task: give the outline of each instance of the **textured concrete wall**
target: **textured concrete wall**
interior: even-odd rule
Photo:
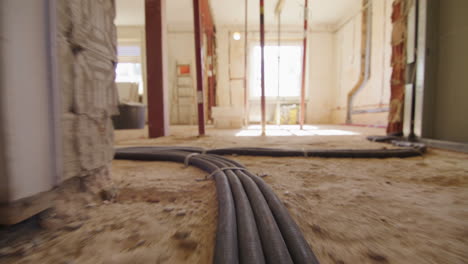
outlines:
[[[113,127],[110,117],[118,112],[117,107],[118,99],[115,84],[115,65],[117,60],[116,49],[116,28],[114,24],[115,10],[114,0],[58,0],[57,5],[57,22],[58,26],[57,39],[59,79],[59,84],[62,94],[62,103],[63,153],[64,171],[62,180],[77,176],[89,175],[92,171],[107,166],[113,158]]]

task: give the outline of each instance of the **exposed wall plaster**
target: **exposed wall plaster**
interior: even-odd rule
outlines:
[[[392,22],[393,26],[392,37],[392,55],[391,62],[393,70],[391,80],[391,90],[390,113],[388,120],[387,134],[403,134],[403,116],[404,96],[406,80],[405,81],[406,61],[406,50],[407,28],[407,17],[410,0],[395,0],[393,4],[392,15]]]
[[[57,12],[59,26],[57,36],[59,79],[59,84],[63,97],[63,115],[62,119],[64,167],[63,180],[76,176],[85,176],[94,170],[106,167],[113,158],[113,127],[110,117],[118,113],[117,106],[118,101],[115,83],[115,65],[117,61],[116,48],[116,29],[114,24],[115,10],[114,1],[72,0],[74,1],[58,1]]]

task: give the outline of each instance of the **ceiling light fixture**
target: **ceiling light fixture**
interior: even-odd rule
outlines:
[[[232,36],[234,40],[240,40],[241,38],[241,34],[238,32],[234,32]]]

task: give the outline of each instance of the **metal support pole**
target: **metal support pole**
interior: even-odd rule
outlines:
[[[261,119],[262,135],[265,135],[266,126],[265,111],[265,78],[264,57],[265,36],[264,21],[264,0],[260,0],[260,35],[261,57]]]
[[[164,43],[165,37],[165,0],[145,0],[145,19],[146,45],[147,49],[146,53],[147,81],[148,111],[148,119],[149,137],[152,138],[167,136],[169,124],[168,102],[167,69],[166,56]]]
[[[277,89],[276,108],[276,123],[277,125],[281,125],[281,121],[280,96],[280,89],[281,83],[280,85],[281,77],[281,70],[280,66],[281,56],[281,13],[278,13],[278,62],[277,85]]]
[[[248,117],[249,113],[248,108],[248,89],[247,84],[248,58],[248,0],[245,0],[245,15],[244,36],[244,125],[247,126],[249,125]]]
[[[207,43],[208,65],[208,73],[209,71],[208,78],[208,103],[207,101],[208,107],[208,120],[209,120],[213,121],[212,114],[212,108],[215,106],[214,85],[214,44],[213,42],[214,34],[209,33],[207,37]]]
[[[308,0],[305,0],[304,15],[304,31],[303,48],[303,52],[302,73],[302,81],[301,92],[300,113],[300,127],[301,131],[303,129],[305,114],[305,95],[306,77],[306,73],[307,51],[307,44],[308,22]]]
[[[196,69],[197,91],[198,117],[198,124],[199,136],[205,135],[205,128],[204,105],[203,80],[203,70],[202,55],[203,49],[202,51],[201,35],[202,29],[201,31],[201,26],[200,5],[199,0],[193,0],[194,22],[194,33],[195,45]]]

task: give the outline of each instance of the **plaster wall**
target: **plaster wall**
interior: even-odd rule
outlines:
[[[391,51],[391,14],[392,0],[383,0],[381,1],[372,1],[372,25],[370,78],[365,86],[358,92],[354,101],[354,110],[363,110],[384,109],[388,108],[390,95],[390,85],[391,67],[390,63]],[[334,35],[335,72],[336,76],[332,95],[331,123],[345,123],[346,115],[347,95],[359,79],[360,67],[361,42],[362,30],[361,25],[362,17],[360,13],[351,19],[340,28]],[[369,113],[353,114],[353,123],[377,125],[385,125],[387,122],[387,115],[381,113]]]
[[[168,25],[167,30],[167,35],[168,69],[168,82],[169,94],[168,98],[171,111],[170,114],[170,120],[171,124],[178,124],[176,109],[173,104],[176,101],[174,97],[174,90],[176,86],[177,77],[176,76],[176,64],[191,64],[192,88],[196,90],[195,70],[195,52],[193,26],[176,24],[178,25]],[[119,45],[139,45],[142,51],[141,56],[141,60],[143,72],[144,91],[143,96],[143,103],[147,105],[146,52],[145,29],[144,25],[129,26],[125,26],[117,26],[117,41]],[[194,107],[193,111],[196,111],[196,106],[194,101]]]
[[[335,74],[334,69],[336,66],[333,59],[334,55],[333,44],[334,44],[333,35],[331,32],[318,32],[316,33],[309,34],[308,50],[309,56],[308,61],[308,94],[306,118],[306,123],[313,124],[329,124],[331,121],[330,109],[332,108],[333,97],[333,85],[335,82]]]
[[[169,99],[171,111],[170,119],[172,124],[176,124],[179,123],[177,112],[178,105],[176,105],[177,101],[175,90],[177,87],[177,70],[176,68],[177,64],[190,64],[190,71],[191,79],[185,79],[183,82],[192,87],[193,91],[193,95],[195,95],[196,85],[195,51],[193,30],[188,27],[180,27],[175,29],[169,29],[167,34],[168,48],[168,72],[169,94]],[[195,100],[192,104],[190,111],[188,108],[189,113],[182,113],[180,114],[190,115],[192,124],[196,124],[196,113],[197,109]]]
[[[311,26],[308,35],[308,44],[306,86],[306,123],[344,123],[346,115],[347,94],[358,81],[360,70],[361,36],[361,16],[358,10],[362,1],[357,1],[353,12],[354,16],[344,18],[340,27],[331,25]],[[353,114],[354,123],[378,125],[387,125],[387,109],[390,93],[390,82],[391,68],[390,64],[391,48],[390,44],[391,36],[391,0],[372,1],[372,34],[371,75],[369,81],[358,93],[354,101],[354,110],[370,110],[379,109],[385,112]],[[217,48],[217,105],[243,108],[244,88],[243,82],[244,74],[244,34],[242,25],[218,25],[216,34]],[[176,62],[189,63],[194,64],[193,29],[190,25],[169,24],[168,29],[169,57],[169,83],[171,91],[175,84],[175,68]],[[288,42],[302,45],[303,33],[301,27],[282,25],[281,41],[283,44]],[[260,116],[260,104],[258,100],[249,99],[250,120],[254,122],[258,121]],[[266,43],[277,44],[277,30],[275,25],[266,25]],[[259,26],[252,26],[248,31],[249,49],[255,44],[259,42]],[[267,120],[273,121],[275,114],[275,101],[267,99]],[[233,32],[241,32],[241,40],[235,40],[231,37]],[[299,103],[299,98],[289,98],[284,102]],[[250,68],[247,69],[247,78],[249,79]]]
[[[306,123],[329,123],[330,117],[329,112],[334,73],[333,70],[333,36],[329,29],[321,28],[317,30],[309,31],[308,35],[306,95]],[[236,26],[224,26],[217,29],[217,34],[218,70],[218,88],[217,101],[219,106],[231,106],[243,108],[244,88],[243,82],[244,74],[244,40],[245,34],[242,27]],[[281,34],[281,42],[284,46],[287,43],[293,43],[302,46],[303,33],[299,27],[283,26]],[[259,100],[249,98],[249,104],[250,120],[254,122],[259,121],[260,115],[260,105]],[[248,32],[248,48],[251,56],[251,49],[254,45],[259,43],[259,31],[255,28]],[[275,110],[275,100],[267,99],[266,111],[267,121],[274,122]],[[269,43],[275,45],[277,42],[277,30],[273,27],[267,27],[265,36],[267,45]],[[231,34],[237,31],[241,33],[241,40],[234,40]],[[282,101],[292,103],[299,103],[299,98],[288,98]],[[248,80],[251,69],[249,64],[247,71],[247,76]]]

